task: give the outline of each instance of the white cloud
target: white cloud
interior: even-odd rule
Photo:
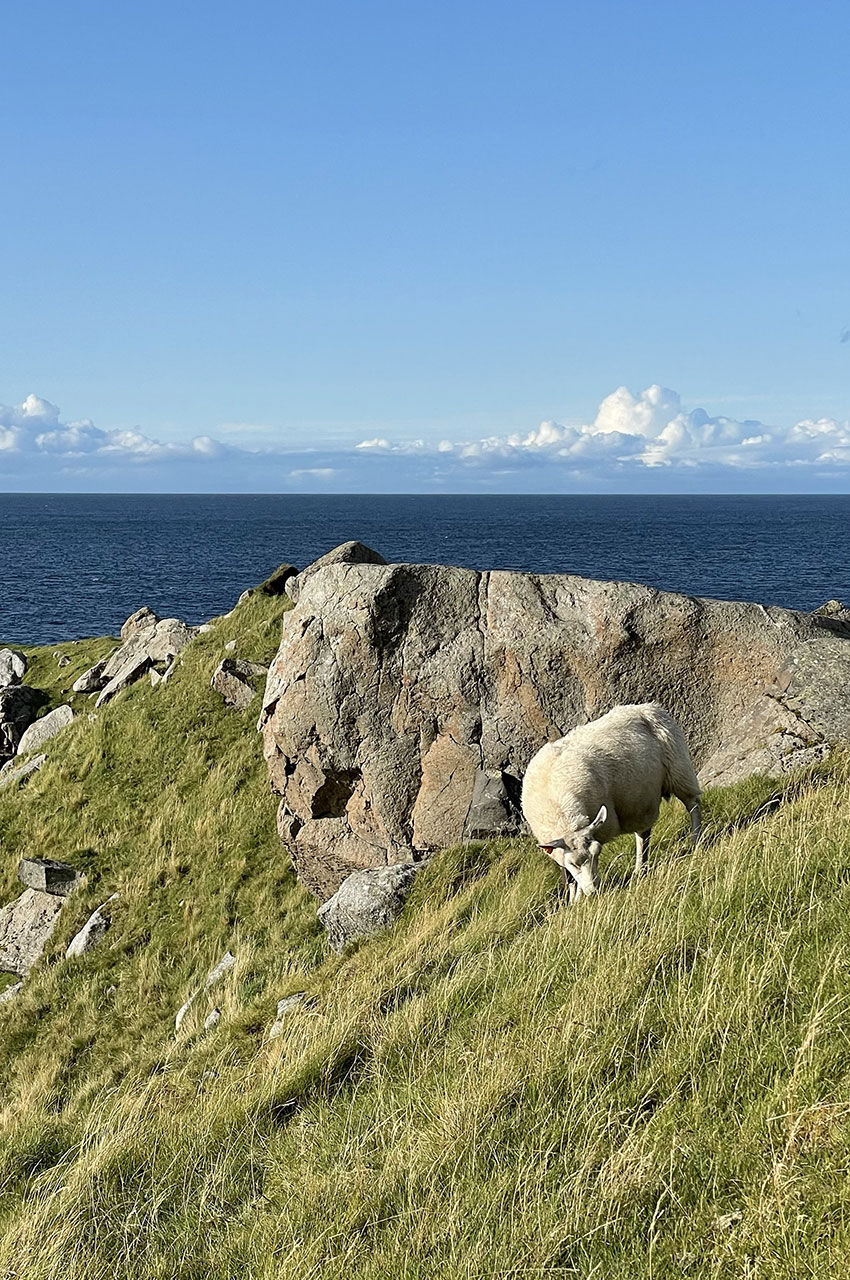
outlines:
[[[592,421],[573,425],[547,420],[534,429],[469,439],[393,440],[390,434],[375,435],[347,446],[338,443],[289,450],[249,439],[254,429],[243,423],[221,428],[223,433],[245,431],[239,447],[205,434],[183,442],[161,442],[136,429],[104,430],[87,419],[64,423],[57,406],[32,394],[18,407],[0,407],[0,483],[5,472],[20,485],[26,479],[71,476],[75,485],[91,480],[139,476],[138,484],[215,486],[264,489],[272,476],[285,489],[306,481],[350,491],[468,490],[477,487],[534,490],[666,487],[675,491],[711,484],[747,485],[749,476],[769,488],[782,467],[799,476],[807,470],[842,486],[850,481],[850,423],[828,418],[804,419],[787,428],[711,414],[701,407],[687,408],[676,391],[655,384],[636,394],[622,386],[603,399]]]

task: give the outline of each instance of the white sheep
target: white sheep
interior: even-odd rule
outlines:
[[[601,846],[623,833],[636,834],[636,876],[643,871],[648,857],[651,829],[658,817],[661,800],[676,795],[690,812],[692,841],[696,844],[701,830],[700,790],[683,732],[668,711],[657,703],[618,706],[603,716],[542,747],[530,761],[522,786],[522,811],[541,848],[561,866],[570,901],[599,889],[598,862]]]

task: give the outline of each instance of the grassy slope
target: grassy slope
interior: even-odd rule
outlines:
[[[18,1001],[0,1009],[0,1276],[185,1280],[425,1276],[772,1277],[845,1274],[850,1266],[850,1131],[848,762],[842,757],[792,786],[777,806],[770,783],[707,796],[711,838],[694,857],[686,856],[683,821],[673,809],[659,825],[654,870],[640,885],[623,888],[632,859],[628,841],[613,845],[605,872],[610,891],[569,911],[553,894],[557,873],[526,841],[497,842],[446,851],[422,876],[394,932],[337,958],[325,955],[311,902],[295,883],[278,847],[253,710],[227,713],[208,683],[226,640],[238,636],[240,655],[268,660],[276,647],[280,602],[255,596],[187,649],[180,671],[165,689],[139,684],[90,721],[81,715],[39,774],[14,796],[0,793],[0,841],[5,900],[13,897],[16,859],[26,852],[66,858],[89,871],[89,883],[64,912],[57,937]],[[101,948],[79,962],[64,961],[64,946],[91,909],[117,888],[123,894]],[[239,959],[231,978],[197,1002],[175,1042],[173,1013],[228,945]],[[276,999],[299,989],[317,997],[317,1013],[293,1013],[286,1036],[268,1042]],[[214,999],[223,1015],[214,1032],[199,1030]],[[62,700],[52,666],[51,701]]]

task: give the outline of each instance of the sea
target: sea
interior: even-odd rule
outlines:
[[[242,591],[262,580],[282,561],[302,567],[340,543],[355,538],[380,552],[388,561],[445,563],[473,568],[576,574],[599,579],[632,581],[687,594],[746,600],[810,611],[832,597],[850,603],[850,495],[809,496],[327,495],[59,495],[0,494],[0,644],[45,644],[117,632],[125,617],[142,605],[196,625],[231,608]]]

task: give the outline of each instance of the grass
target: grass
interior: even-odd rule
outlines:
[[[323,945],[312,902],[295,882],[277,841],[253,709],[228,713],[208,682],[229,638],[244,657],[267,661],[276,648],[282,602],[255,595],[190,646],[173,681],[156,691],[141,682],[90,720],[80,714],[40,773],[14,795],[0,794],[5,901],[14,896],[16,859],[27,852],[66,858],[87,870],[89,882],[64,912],[56,938],[16,1002],[0,1007],[0,1275],[37,1280],[280,1280],[472,1277],[750,1277],[754,1280],[845,1274],[850,1266],[850,935],[850,763],[845,755],[781,785],[762,779],[706,796],[707,839],[689,854],[683,812],[669,807],[658,826],[651,874],[630,885],[630,842],[610,845],[603,870],[607,891],[569,910],[557,897],[557,871],[526,841],[495,841],[445,850],[422,874],[395,930],[336,958]],[[75,963],[63,960],[66,943],[95,905],[120,890],[113,927],[99,949]],[[198,997],[176,1039],[174,1013],[228,946],[238,963],[223,984]],[[283,1037],[268,1039],[277,999],[303,989],[317,1005],[291,1014]],[[213,1003],[223,1015],[214,1031],[201,1030]]]

